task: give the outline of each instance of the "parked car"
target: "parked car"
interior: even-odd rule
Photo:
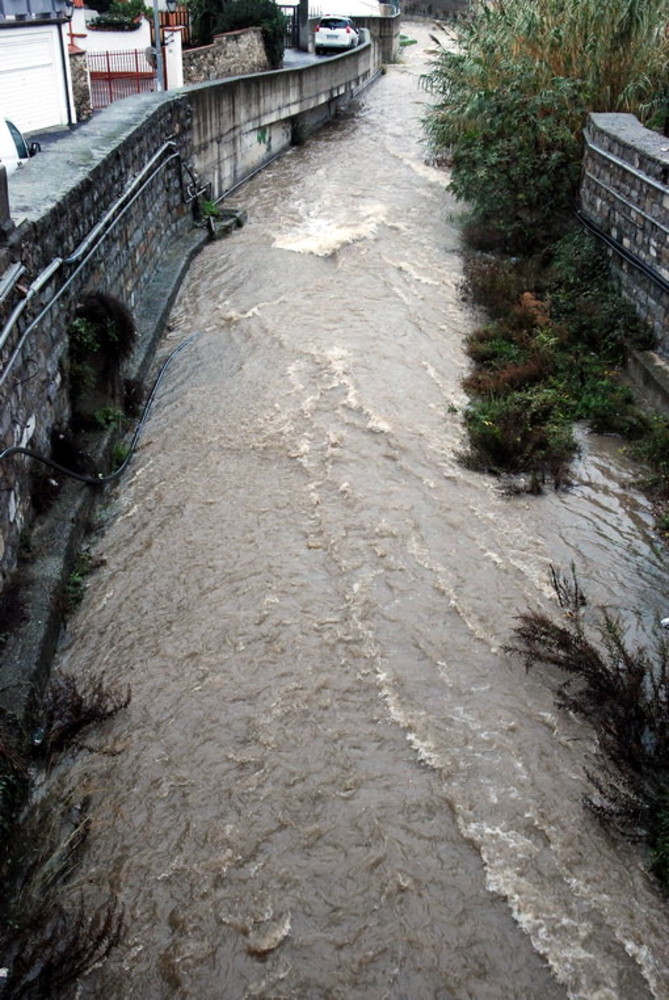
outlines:
[[[360,43],[360,34],[351,18],[331,15],[327,15],[321,18],[315,29],[315,54],[320,54],[328,50],[339,49],[352,49]]]
[[[42,149],[38,142],[31,142],[27,141],[15,124],[9,120],[0,117],[0,162],[5,168],[7,175],[11,175],[16,170],[27,162],[33,156]]]

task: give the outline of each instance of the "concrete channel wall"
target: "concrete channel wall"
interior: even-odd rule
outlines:
[[[399,43],[399,17],[391,17],[380,34],[352,52],[292,68],[210,82],[167,93],[141,95],[113,104],[72,134],[48,147],[8,181],[11,219],[0,226],[0,450],[18,446],[49,456],[55,430],[69,426],[70,401],[67,383],[68,330],[83,295],[95,291],[112,295],[130,307],[138,324],[139,345],[123,373],[134,378],[145,373],[188,260],[207,237],[206,227],[197,222],[196,204],[201,197],[217,200],[290,145],[298,131],[301,137],[355,97],[381,70],[383,53]],[[17,567],[22,534],[33,528],[35,476],[45,469],[21,454],[0,461],[0,592],[7,588]],[[73,512],[65,505],[62,516],[68,524]],[[91,488],[78,486],[80,494]]]
[[[290,147],[297,132],[304,134],[331,117],[369,84],[380,69],[381,58],[379,45],[372,41],[349,53],[310,63],[297,70],[285,70],[235,78],[221,82],[218,86],[197,85],[188,89],[188,100],[193,112],[193,159],[198,175],[212,184],[212,198],[218,199],[256,169]]]
[[[611,263],[623,292],[634,304],[639,314],[653,327],[658,340],[658,354],[669,359],[669,142],[667,138],[643,127],[633,114],[596,113],[590,115],[585,133],[586,142],[581,189],[582,216],[596,228],[611,249]]]

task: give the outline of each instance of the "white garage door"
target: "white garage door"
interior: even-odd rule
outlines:
[[[25,28],[6,28],[0,31],[0,114],[13,121],[24,132],[31,132],[57,125],[67,125],[67,108],[63,78],[62,58],[59,36],[60,26],[55,24]]]

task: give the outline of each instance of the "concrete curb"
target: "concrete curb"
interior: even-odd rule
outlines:
[[[669,361],[653,351],[641,351],[629,349],[626,358],[626,369],[627,373],[644,398],[665,417],[669,417]]]
[[[51,509],[33,525],[31,536],[36,556],[20,565],[17,577],[28,614],[28,621],[9,635],[0,655],[3,683],[0,693],[0,706],[22,723],[27,722],[33,697],[45,684],[61,632],[64,588],[104,487],[96,488],[68,479]],[[144,381],[149,373],[158,343],[165,330],[169,313],[192,260],[208,240],[206,229],[196,229],[175,244],[163,257],[143,296],[135,316],[138,332],[138,343],[128,366],[127,376]],[[97,457],[103,458],[111,445],[112,432],[101,438]],[[17,456],[14,461],[32,461]]]

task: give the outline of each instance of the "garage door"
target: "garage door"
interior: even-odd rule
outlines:
[[[59,36],[60,26],[55,24],[25,28],[6,28],[0,31],[0,114],[13,121],[24,132],[31,132],[58,125],[67,125],[67,111]]]

